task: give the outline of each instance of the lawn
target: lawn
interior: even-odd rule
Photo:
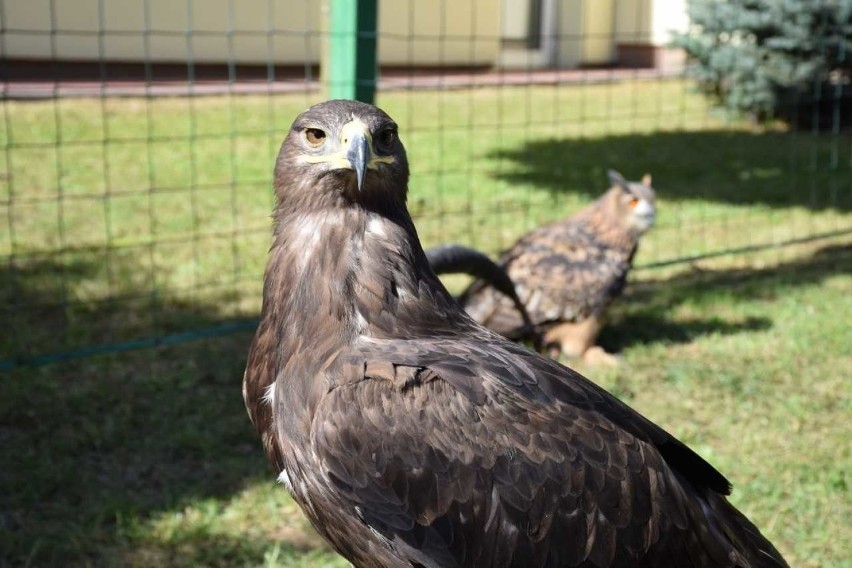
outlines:
[[[852,141],[849,137],[786,132],[779,125],[759,129],[717,116],[680,80],[571,86],[386,93],[378,101],[398,122],[413,167],[410,206],[425,244],[460,240],[495,254],[522,231],[573,211],[605,189],[605,170],[613,166],[633,180],[650,170],[659,195],[659,223],[643,243],[626,297],[617,306],[600,342],[625,356],[619,370],[582,370],[696,449],[734,481],[734,500],[798,567],[851,566],[849,476],[852,466],[850,321],[852,317]],[[0,336],[0,362],[72,349],[250,322],[257,315],[263,265],[269,243],[270,171],[280,141],[294,115],[316,99],[312,94],[288,96],[2,102],[0,171],[0,317],[14,332]],[[267,467],[242,405],[239,387],[250,331],[237,331],[219,337],[0,373],[0,566],[346,566],[315,535]],[[717,252],[748,248],[755,251],[713,256]],[[465,281],[455,276],[446,282],[457,290]],[[807,241],[778,248],[761,247],[790,241]]]

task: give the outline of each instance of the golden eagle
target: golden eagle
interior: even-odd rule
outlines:
[[[279,477],[320,534],[355,566],[522,566],[526,567],[703,566],[785,567],[779,552],[725,498],[731,486],[719,472],[675,438],[574,371],[511,342],[474,322],[458,305],[431,271],[406,206],[408,163],[393,119],[376,107],[352,101],[330,101],[313,106],[296,118],[283,144],[275,168],[274,239],[265,276],[261,322],[250,351],[243,387],[247,409]]]

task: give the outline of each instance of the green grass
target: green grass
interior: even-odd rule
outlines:
[[[270,173],[278,143],[294,115],[313,101],[307,96],[2,103],[6,118],[0,123],[0,318],[15,331],[0,336],[0,360],[205,327],[256,316],[269,233]],[[202,341],[18,370],[0,375],[0,566],[346,566],[316,536],[269,470],[241,403],[240,380],[250,334],[244,332]],[[681,81],[622,84],[383,94],[379,102],[399,122],[413,168],[410,202],[423,242],[463,241],[495,253],[537,223],[568,214],[605,189],[605,169],[614,166],[633,179],[650,170],[659,194],[660,221],[641,246],[639,266],[741,247],[776,243],[852,228],[852,139],[789,133],[777,127],[758,130],[717,117]],[[852,238],[846,235],[793,246],[636,271],[600,340],[605,347],[623,353],[625,365],[617,370],[584,369],[590,376],[697,449],[735,482],[734,500],[779,547],[794,567],[850,567],[850,383],[849,322],[852,317]],[[456,290],[465,280],[448,277]]]

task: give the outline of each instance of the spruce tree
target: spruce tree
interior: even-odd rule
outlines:
[[[825,111],[836,120],[839,107],[850,94],[849,83],[852,76],[852,0],[688,0],[688,11],[691,21],[690,31],[675,39],[675,45],[685,48],[690,60],[689,70],[703,90],[714,96],[727,108],[761,119],[774,116],[804,124],[809,109],[817,108],[817,114]]]

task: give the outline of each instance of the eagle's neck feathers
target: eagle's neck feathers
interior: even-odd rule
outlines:
[[[269,385],[279,377],[286,385],[283,396],[290,394],[300,398],[300,404],[292,404],[304,417],[293,417],[287,437],[306,435],[314,405],[332,385],[318,384],[325,368],[333,364],[338,355],[350,349],[360,341],[446,333],[465,325],[473,325],[433,274],[417,239],[413,223],[404,208],[398,212],[377,211],[358,206],[317,211],[277,211],[275,235],[266,270],[261,321],[250,353],[249,368],[259,367],[252,376],[247,376],[247,405],[258,430],[271,434],[271,415],[263,401]]]
[[[275,316],[283,336],[296,336],[306,339],[315,338],[310,348],[316,359],[318,341],[325,337],[333,337],[340,343],[349,343],[359,336],[392,331],[383,326],[382,315],[389,311],[396,315],[401,308],[415,309],[416,305],[404,306],[405,301],[417,296],[417,281],[409,275],[416,272],[418,250],[412,245],[413,224],[407,219],[392,219],[363,208],[353,207],[321,212],[300,212],[277,219],[276,235],[267,267],[263,317],[267,316],[267,306],[278,310]]]

